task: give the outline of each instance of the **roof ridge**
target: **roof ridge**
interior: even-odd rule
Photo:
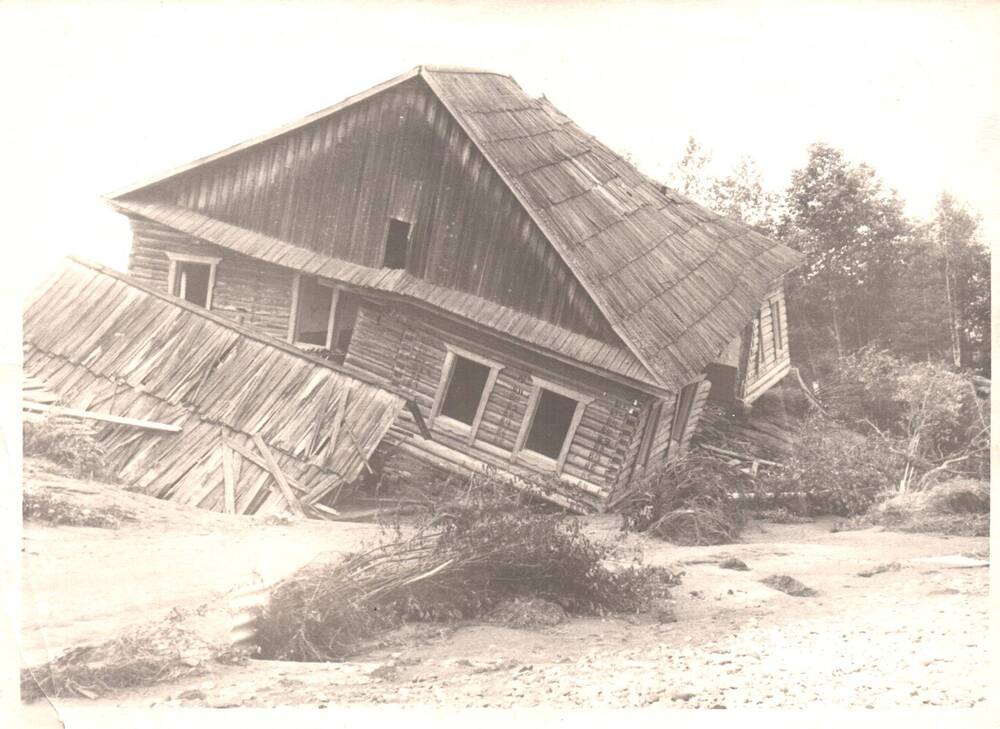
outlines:
[[[436,73],[465,74],[470,75],[488,75],[504,77],[513,80],[513,76],[496,71],[471,67],[431,64],[423,64],[416,67],[418,70]]]

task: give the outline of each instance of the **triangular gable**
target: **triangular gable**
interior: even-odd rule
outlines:
[[[588,327],[610,326],[600,339],[623,342],[661,385],[674,388],[699,377],[703,369],[743,328],[772,284],[800,261],[800,255],[651,182],[616,154],[585,133],[545,100],[532,99],[509,77],[483,72],[422,67],[277,131],[186,166],[180,172],[118,194],[115,199],[150,200],[148,192],[165,189],[179,198],[165,201],[203,210],[216,192],[212,182],[179,192],[170,188],[171,180],[254,147],[270,143],[418,77],[423,80],[503,182],[558,259],[526,267],[543,271],[554,289],[570,291],[573,306],[570,321],[589,321]],[[297,152],[324,144],[320,131],[299,138],[298,147],[272,145],[271,162],[274,171],[294,163]],[[274,209],[268,213],[291,224],[296,220],[294,209]],[[261,183],[261,179],[224,180],[229,189]],[[241,172],[235,167],[226,173],[238,177]],[[299,232],[288,228],[288,238]]]

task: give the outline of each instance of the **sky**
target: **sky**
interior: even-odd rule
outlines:
[[[131,238],[126,221],[101,202],[101,196],[289,122],[423,63],[488,68],[511,75],[532,95],[545,95],[576,122],[657,178],[666,179],[692,134],[713,154],[717,172],[724,172],[743,155],[754,157],[769,188],[784,189],[792,170],[805,164],[808,145],[819,140],[841,148],[853,162],[867,162],[906,201],[909,214],[928,218],[940,193],[946,189],[982,215],[984,240],[1000,239],[1000,4],[909,2],[761,3],[697,2],[253,2],[19,2],[0,0],[0,67],[6,104],[0,120],[0,232],[16,263],[0,269],[0,287],[6,297],[28,290],[64,255],[77,254],[124,269]]]

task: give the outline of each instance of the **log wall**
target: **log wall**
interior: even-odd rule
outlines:
[[[449,344],[497,361],[502,366],[488,400],[474,443],[450,430],[435,426],[431,429],[434,442],[513,472],[530,474],[538,470],[511,455],[529,403],[533,374],[594,398],[585,409],[570,446],[562,473],[605,495],[630,476],[646,416],[653,400],[652,396],[581,371],[575,371],[525,351],[519,351],[488,334],[472,330],[401,305],[383,306],[367,303],[362,306],[345,366],[366,372],[388,388],[415,401],[425,419],[429,417],[441,379]],[[396,437],[419,443],[419,429],[408,414],[399,420]]]
[[[158,290],[168,293],[169,260],[166,252],[219,257],[211,305],[212,311],[237,323],[249,326],[283,340],[287,338],[292,299],[292,283],[294,274],[291,270],[256,260],[217,246],[201,243],[185,234],[147,220],[132,218],[133,244],[129,259],[129,273],[140,281]]]

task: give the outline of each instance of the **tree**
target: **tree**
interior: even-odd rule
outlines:
[[[837,358],[887,337],[891,320],[891,294],[901,268],[901,247],[913,230],[904,215],[902,202],[893,190],[886,190],[869,165],[848,163],[841,151],[824,144],[811,145],[806,166],[794,172],[786,197],[786,207],[778,233],[781,239],[806,254],[807,259],[790,289],[789,311],[794,312],[799,321],[798,343],[815,352],[827,349],[826,340],[832,339]]]
[[[677,164],[672,181],[672,186],[683,194],[703,204],[707,204],[707,193],[710,183],[710,179],[707,172],[707,167],[711,159],[710,154],[704,150],[694,137],[690,136],[687,141],[683,155]]]
[[[747,155],[741,158],[727,176],[721,177],[712,176],[708,171],[711,160],[711,156],[694,137],[689,137],[683,155],[677,164],[671,183],[676,189],[713,211],[742,222],[765,234],[774,234],[778,217],[781,197],[764,188],[760,172],[755,161]]]
[[[951,341],[951,359],[954,366],[966,368],[977,366],[989,372],[990,318],[990,252],[978,239],[979,218],[947,193],[942,193],[937,205],[934,218],[928,227],[928,235],[934,245],[944,283]]]
[[[727,176],[711,178],[707,187],[707,202],[710,209],[734,219],[739,220],[764,234],[772,235],[776,232],[780,202],[780,197],[764,188],[761,175],[756,163],[752,158],[743,156]]]

